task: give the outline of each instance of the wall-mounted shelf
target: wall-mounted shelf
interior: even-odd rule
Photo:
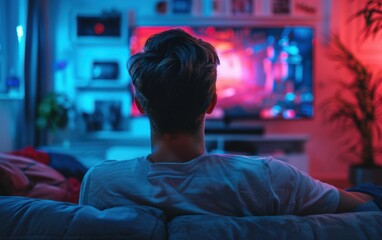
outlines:
[[[113,91],[120,92],[124,92],[128,93],[129,91],[129,86],[126,84],[118,84],[114,85],[98,85],[78,86],[76,87],[77,91],[106,91],[108,92]]]
[[[272,156],[277,159],[285,161],[303,171],[308,172],[308,167],[309,163],[307,154],[305,152],[305,144],[308,139],[307,135],[273,134],[255,135],[241,134],[207,134],[205,139],[206,145],[208,151],[214,153],[253,155]]]
[[[136,18],[134,22],[130,24],[140,26],[142,25],[147,26],[174,25],[174,24],[178,25],[183,23],[187,23],[187,25],[202,25],[207,26],[212,24],[216,26],[216,25],[227,26],[239,26],[246,25],[253,26],[260,25],[265,26],[296,25],[313,25],[317,23],[317,17],[313,16],[287,16],[283,15],[277,16],[195,16],[191,15],[187,16],[181,15],[168,15],[164,16],[147,16]]]
[[[191,1],[183,0],[174,0],[172,1],[164,1],[163,7],[157,10],[157,14],[153,16],[140,15],[136,23],[138,25],[144,25],[154,23],[160,21],[172,20],[187,21],[188,24],[191,19],[197,19],[203,22],[212,21],[251,21],[251,24],[278,23],[288,21],[286,24],[291,24],[289,21],[301,24],[301,21],[316,21],[318,16],[320,16],[322,9],[327,9],[331,1],[307,0],[255,0],[244,1],[228,0],[195,0]],[[172,24],[179,24],[179,22],[172,22]],[[154,22],[150,20],[154,18]]]
[[[43,149],[52,152],[61,152],[75,155],[83,164],[89,167],[101,161],[108,159],[129,159],[146,155],[150,153],[150,137],[148,134],[140,135],[130,131],[114,132],[100,131],[102,132],[95,132],[82,135],[80,139],[73,141],[71,147],[67,148],[60,146],[47,146]],[[211,153],[222,154],[239,153],[239,151],[227,151],[225,145],[233,141],[241,145],[253,145],[259,153],[241,153],[247,155],[260,155],[271,156],[279,160],[287,162],[302,171],[308,172],[308,167],[309,163],[308,158],[304,150],[307,136],[301,135],[230,135],[206,135],[206,146],[216,142],[216,148],[206,150]]]
[[[0,100],[21,100],[25,97],[21,94],[14,95],[10,94],[1,94],[0,92]]]

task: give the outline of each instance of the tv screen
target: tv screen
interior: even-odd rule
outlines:
[[[238,119],[302,119],[313,118],[313,57],[314,31],[312,27],[304,26],[266,27],[239,26],[139,26],[132,29],[130,36],[130,49],[132,55],[142,50],[146,39],[153,34],[173,28],[182,28],[187,32],[214,45],[220,58],[220,64],[218,68],[217,88],[218,102],[214,112],[206,117],[210,119],[224,119],[228,121]]]

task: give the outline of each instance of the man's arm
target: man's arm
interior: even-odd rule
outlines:
[[[79,205],[88,205],[88,198],[89,190],[90,180],[90,176],[92,172],[92,169],[89,169],[87,173],[85,175],[82,181],[81,186],[79,197]]]
[[[348,212],[352,212],[355,208],[364,203],[374,200],[370,195],[359,192],[349,192],[339,189],[338,189],[340,196],[339,200],[339,204],[336,212],[339,213]]]

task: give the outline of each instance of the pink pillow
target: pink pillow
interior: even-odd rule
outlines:
[[[2,186],[7,195],[15,195],[26,196],[35,198],[48,199],[62,201],[67,201],[68,187],[65,177],[52,168],[44,164],[42,164],[34,160],[23,157],[16,156],[8,154],[0,153],[1,171],[0,186]]]
[[[9,162],[4,160],[0,157],[0,186],[3,191],[3,194],[8,195],[20,195],[24,192],[29,188],[31,184],[27,176],[15,165]]]

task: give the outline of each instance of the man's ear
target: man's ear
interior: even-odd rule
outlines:
[[[214,109],[216,105],[217,101],[217,94],[215,93],[212,98],[210,103],[206,111],[207,114],[213,113],[212,112]]]
[[[142,107],[137,98],[135,97],[134,96],[134,101],[138,109],[141,114],[145,114],[145,112]]]

